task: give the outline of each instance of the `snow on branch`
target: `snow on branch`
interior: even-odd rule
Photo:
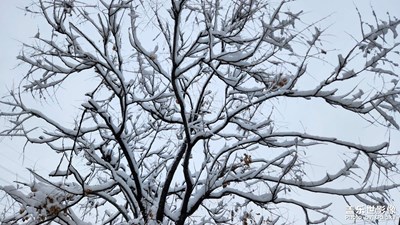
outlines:
[[[286,100],[313,101],[314,111],[324,104],[332,107],[333,115],[340,109],[351,115],[360,115],[378,125],[399,129],[400,98],[398,60],[400,44],[398,34],[399,19],[389,16],[386,20],[376,19],[376,24],[370,24],[360,18],[362,33],[351,49],[335,54],[331,63],[324,63],[324,56],[332,54],[321,48],[324,36],[330,30],[321,28],[317,22],[308,25],[302,20],[303,10],[291,11],[291,1],[233,0],[185,0],[165,2],[121,0],[107,1],[36,0],[37,4],[29,7],[25,11],[42,16],[49,31],[46,36],[42,30],[34,36],[34,44],[25,44],[17,60],[29,67],[19,86],[0,100],[0,116],[9,122],[0,129],[0,135],[26,139],[25,150],[38,145],[43,152],[52,151],[59,155],[59,163],[47,177],[30,170],[34,179],[29,183],[0,187],[17,203],[21,210],[9,213],[2,223],[37,224],[52,222],[59,224],[119,224],[243,224],[286,223],[287,219],[281,210],[282,204],[290,205],[304,214],[305,223],[324,223],[332,218],[330,198],[318,205],[299,200],[293,193],[313,197],[316,193],[327,196],[355,197],[359,202],[378,205],[383,204],[381,196],[388,197],[391,190],[400,186],[390,178],[399,175],[396,156],[388,140],[369,145],[352,139],[325,136],[321,133],[297,129],[278,118],[301,113],[298,106],[287,105],[294,113],[286,111]],[[335,168],[326,168],[324,162],[313,162],[312,156],[333,151],[338,157]],[[56,115],[45,107],[53,107],[46,97],[57,100],[63,111]],[[71,103],[65,93],[71,93],[80,96]]]

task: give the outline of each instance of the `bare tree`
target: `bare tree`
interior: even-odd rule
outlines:
[[[315,100],[315,104],[327,104],[370,119],[374,123],[399,129],[395,116],[400,111],[398,79],[398,19],[393,17],[368,23],[360,17],[361,37],[355,37],[355,45],[347,52],[338,55],[333,67],[320,72],[317,85],[303,85],[310,67],[322,62],[324,56],[333,53],[321,47],[323,30],[315,24],[306,24],[301,20],[302,12],[289,11],[291,1],[243,0],[175,0],[170,2],[119,0],[82,1],[72,0],[40,0],[25,10],[44,19],[52,31],[47,35],[37,32],[34,44],[25,44],[18,60],[30,67],[20,85],[0,102],[10,110],[0,112],[0,116],[8,119],[10,126],[1,130],[1,135],[26,138],[28,146],[39,145],[60,155],[60,163],[48,177],[31,170],[36,180],[22,185],[29,189],[27,194],[13,186],[2,186],[2,190],[20,204],[20,211],[3,219],[4,224],[77,224],[282,224],[291,222],[281,215],[281,206],[292,206],[302,213],[306,224],[323,223],[331,217],[328,204],[314,205],[295,198],[291,192],[307,195],[343,196],[345,201],[354,196],[362,204],[387,206],[390,199],[388,191],[400,186],[389,178],[397,174],[396,155],[388,149],[388,142],[367,146],[358,143],[296,130],[276,129],[272,100],[296,98],[300,101]],[[28,105],[24,100],[29,93],[44,105],[50,96],[62,103],[64,99],[57,95],[60,86],[73,77],[87,83],[76,120],[65,123],[38,107]],[[336,149],[343,159],[333,171],[320,176],[305,175],[314,163],[306,160],[305,154],[313,148]],[[380,78],[382,86],[376,81],[376,88],[365,89],[360,80],[368,77]],[[32,122],[39,119],[43,125],[32,127]]]

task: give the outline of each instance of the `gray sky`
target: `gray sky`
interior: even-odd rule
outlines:
[[[308,131],[313,131],[330,136],[337,136],[341,138],[353,140],[357,142],[369,144],[378,144],[388,136],[387,129],[370,126],[364,121],[358,117],[335,109],[334,114],[326,115],[326,112],[332,111],[329,107],[315,108],[313,102],[298,104],[289,100],[281,102],[281,118],[277,118],[281,121],[282,126],[299,127]],[[328,48],[346,49],[355,43],[351,41],[350,33],[356,36],[360,33],[358,17],[354,5],[358,6],[366,18],[370,13],[371,4],[381,17],[385,17],[385,11],[389,11],[393,15],[400,17],[400,9],[398,0],[357,0],[353,1],[345,0],[328,1],[324,0],[302,0],[297,2],[295,7],[303,8],[306,14],[303,18],[308,23],[333,13],[331,17],[321,23],[320,28],[330,27],[326,36]],[[17,82],[27,67],[16,67],[17,63],[16,58],[22,47],[21,42],[31,43],[38,29],[38,20],[30,15],[24,15],[23,11],[17,7],[24,8],[31,0],[0,0],[0,7],[2,11],[0,18],[0,26],[2,30],[0,38],[0,96],[7,94],[7,87],[13,87],[13,82]],[[0,138],[0,185],[10,184],[16,179],[25,182],[29,181],[30,177],[25,168],[34,168],[41,173],[54,168],[57,162],[55,157],[48,155],[48,151],[41,151],[40,147],[28,148],[24,153],[22,149],[24,143],[19,139]],[[400,150],[400,137],[399,132],[392,132],[393,148]],[[334,208],[340,211],[338,215],[344,214],[344,204]],[[289,114],[293,114],[292,109],[296,107],[296,116],[285,116]],[[334,60],[339,51],[335,51],[330,57]],[[6,125],[5,121],[0,119],[0,127]],[[320,70],[324,71],[327,65],[321,65]],[[400,203],[397,208],[400,209]]]

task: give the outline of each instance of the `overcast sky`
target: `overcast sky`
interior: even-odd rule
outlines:
[[[389,11],[393,15],[400,18],[400,8],[399,0],[376,0],[372,1],[362,0],[351,1],[347,0],[300,0],[293,8],[301,7],[306,13],[303,19],[310,22],[332,14],[329,18],[321,23],[322,28],[330,26],[327,38],[332,48],[345,49],[354,44],[351,40],[349,33],[356,35],[360,33],[358,17],[355,8],[355,4],[367,18],[370,13],[371,4],[381,17],[385,17],[385,11]],[[0,0],[0,26],[1,30],[0,41],[0,95],[4,96],[7,92],[7,88],[11,88],[19,79],[27,67],[15,68],[17,64],[16,58],[22,47],[21,42],[31,43],[39,27],[37,18],[25,14],[21,9],[31,2],[30,0]],[[377,144],[387,137],[386,129],[370,126],[364,121],[360,119],[356,121],[347,114],[336,111],[327,117],[322,117],[321,112],[329,111],[330,109],[313,108],[313,103],[298,104],[298,112],[304,116],[285,118],[287,111],[293,109],[292,101],[283,102],[282,121],[295,126],[305,126],[308,131],[319,131],[330,136],[338,136],[344,138],[351,137],[359,142],[370,144]],[[56,163],[55,158],[49,157],[48,152],[41,151],[39,147],[27,149],[24,154],[22,148],[24,143],[19,139],[0,138],[0,185],[11,184],[15,179],[25,182],[30,180],[29,175],[24,168],[29,167],[44,172],[50,169]],[[393,132],[393,139],[400,140],[400,134]],[[399,141],[395,141],[392,147],[400,149]],[[4,120],[0,119],[0,128],[6,124]],[[320,70],[326,69],[322,64]],[[332,54],[332,58],[337,57]],[[400,209],[400,203],[397,208]]]

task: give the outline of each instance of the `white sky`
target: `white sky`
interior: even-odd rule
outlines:
[[[326,36],[331,48],[346,49],[353,44],[348,33],[356,35],[360,33],[358,17],[354,5],[358,6],[365,17],[370,16],[370,5],[372,5],[379,15],[386,18],[384,12],[388,11],[396,17],[400,17],[400,0],[357,0],[353,1],[347,0],[301,0],[296,3],[296,7],[301,7],[306,13],[304,18],[308,23],[333,13],[327,20],[321,23],[320,27],[324,28],[331,25],[327,33],[333,36]],[[282,101],[281,119],[283,125],[300,127],[304,126],[306,130],[320,132],[330,136],[338,136],[342,138],[349,138],[358,142],[369,144],[379,144],[387,135],[386,130],[370,126],[358,117],[350,116],[346,113],[328,108],[315,108],[313,102],[301,104],[290,101]],[[22,47],[21,42],[31,42],[38,29],[37,20],[29,15],[24,16],[24,12],[16,7],[24,8],[31,0],[0,0],[0,26],[1,30],[0,37],[0,96],[7,94],[7,87],[12,87],[13,82],[17,82],[25,70],[21,68],[14,68],[17,64],[16,58]],[[49,156],[47,151],[41,151],[40,147],[28,148],[24,154],[22,150],[23,142],[19,139],[0,138],[0,185],[10,184],[16,179],[26,183],[30,178],[25,168],[32,167],[41,172],[53,169],[52,165],[57,164],[56,158]],[[400,150],[400,133],[392,132],[393,148]],[[334,208],[338,211],[337,216],[344,215],[344,204]],[[297,116],[288,118],[286,114],[292,114],[293,104],[295,104]],[[0,130],[6,123],[0,118]],[[336,59],[337,52],[332,52],[332,59]],[[321,71],[325,69],[325,65],[321,65]],[[399,212],[400,203],[396,208]],[[328,115],[325,112],[335,112]]]

